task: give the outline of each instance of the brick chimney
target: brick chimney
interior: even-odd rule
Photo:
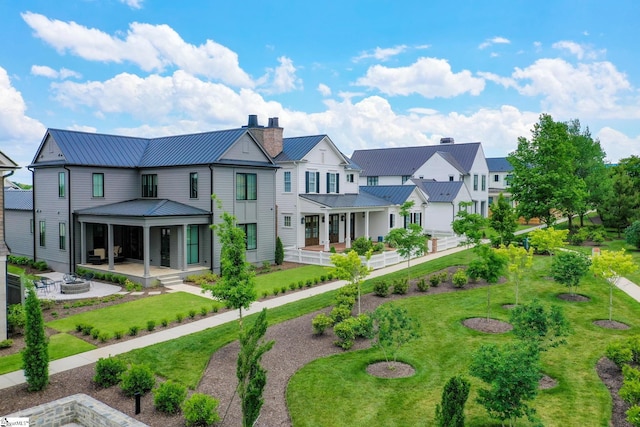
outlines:
[[[283,148],[283,128],[279,127],[279,120],[277,117],[269,118],[267,127],[261,126],[258,123],[257,115],[249,115],[248,125],[246,127],[252,135],[263,147],[268,154],[273,158],[282,152]]]

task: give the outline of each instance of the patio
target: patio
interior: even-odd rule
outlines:
[[[50,280],[56,284],[47,288],[37,287],[37,296],[41,299],[48,299],[58,301],[82,299],[94,298],[98,298],[114,294],[122,291],[122,287],[97,281],[89,280],[89,290],[81,293],[62,293],[61,285],[64,284],[64,274],[59,272],[53,272],[49,273],[44,273],[39,276]]]
[[[140,263],[128,262],[123,262],[114,265],[110,271],[108,264],[95,265],[91,264],[80,264],[77,266],[90,271],[105,273],[118,274],[126,276],[131,280],[142,284],[146,287],[154,285],[153,281],[157,280],[162,284],[169,280],[173,281],[180,280],[189,275],[210,271],[207,267],[196,265],[190,266],[187,271],[180,270],[167,267],[149,265],[149,277],[144,278],[144,265]]]

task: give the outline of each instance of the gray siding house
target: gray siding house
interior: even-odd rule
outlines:
[[[157,138],[141,138],[51,129],[47,131],[29,168],[33,171],[34,259],[46,261],[56,271],[74,271],[77,266],[91,267],[100,264],[118,272],[120,263],[137,264],[140,268],[138,280],[148,285],[168,270],[181,276],[198,269],[219,270],[220,245],[209,225],[220,222],[220,212],[210,195],[215,194],[222,203],[223,209],[237,217],[237,223],[247,233],[247,260],[255,264],[273,260],[275,244],[275,173],[277,166],[263,148],[259,139],[264,134],[283,132],[281,128],[266,128],[256,137],[245,128]]]
[[[0,194],[0,206],[4,207],[0,211],[0,341],[7,339],[7,256],[9,252],[8,248],[5,242],[5,226],[4,203],[4,186]],[[18,165],[8,157],[4,153],[0,152],[0,172],[3,176],[3,182],[12,175],[14,170],[18,169]],[[8,171],[8,174],[3,174]]]
[[[5,218],[5,223],[11,225],[5,228],[5,241],[11,255],[33,257],[33,235],[34,231],[33,214],[33,194],[31,190],[9,189],[5,188],[4,198]]]

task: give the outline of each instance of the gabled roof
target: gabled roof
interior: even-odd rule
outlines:
[[[83,209],[75,212],[80,215],[111,216],[144,217],[181,216],[188,216],[209,215],[210,212],[184,204],[165,199],[136,199],[132,200]]]
[[[479,141],[474,143],[427,145],[429,146],[405,147],[362,150],[355,150],[350,159],[362,168],[362,176],[406,176],[411,175],[437,152],[448,153],[457,161],[458,165],[453,165],[464,173],[469,173],[481,144]]]
[[[509,172],[513,171],[513,166],[509,162],[506,157],[495,157],[493,158],[486,158],[487,163],[489,172]]]
[[[430,180],[411,179],[412,183],[413,182],[429,196],[429,202],[432,203],[453,202],[464,184],[463,181],[447,181],[441,182]]]
[[[120,167],[130,168],[143,167],[158,167],[203,164],[230,163],[221,158],[232,145],[247,133],[247,129],[236,129],[154,138],[143,138],[92,133],[54,129],[49,129],[45,138],[49,135],[53,138],[65,157],[59,163],[87,166]],[[273,162],[267,160],[263,162],[251,162],[256,166],[273,166]],[[37,157],[32,161],[35,164]]]
[[[381,207],[388,206],[389,202],[385,200],[368,193],[361,193],[357,194],[300,194],[299,197],[303,198],[322,205],[332,208],[372,207]]]
[[[283,150],[275,158],[275,162],[294,161],[299,161],[303,159],[305,155],[309,153],[318,143],[324,139],[327,135],[315,135],[313,136],[305,136],[299,137],[283,138]]]
[[[400,205],[407,200],[416,187],[415,185],[384,185],[380,186],[360,186],[359,188],[361,193],[365,192],[385,200],[390,204],[396,205]]]
[[[8,210],[18,210],[33,211],[33,199],[31,190],[6,190],[4,193],[4,208]]]

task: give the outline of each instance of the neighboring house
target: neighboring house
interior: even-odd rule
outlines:
[[[220,245],[209,225],[220,222],[220,211],[210,197],[214,193],[222,203],[224,210],[234,215],[247,235],[247,260],[255,264],[274,259],[275,237],[275,176],[276,166],[259,141],[247,128],[156,138],[142,138],[48,129],[29,168],[33,170],[34,212],[34,260],[44,260],[57,271],[74,271],[79,264],[90,269],[89,261],[106,263],[111,270],[119,271],[115,262],[123,260],[143,266],[140,274],[142,283],[149,285],[156,279],[151,273],[151,267],[170,269],[182,276],[196,269],[220,270]],[[279,131],[275,128],[265,129],[266,136]]]
[[[5,223],[11,226],[5,228],[5,240],[11,255],[33,258],[33,252],[34,244],[33,235],[34,231],[33,212],[33,194],[31,190],[25,190],[15,189],[9,190],[5,188],[4,198],[5,218]]]
[[[469,197],[466,201],[472,202],[471,211],[487,217],[488,211],[488,176],[489,172],[481,142],[457,144],[452,138],[442,138],[439,145],[382,149],[356,150],[350,159],[361,167],[362,171],[359,176],[361,185],[373,186],[380,185],[401,185],[412,179],[425,180],[433,180],[439,182],[462,182],[466,188]],[[431,217],[427,217],[425,223],[425,230],[440,228],[430,224]]]
[[[4,207],[0,211],[0,341],[7,339],[7,257],[9,251],[5,242],[5,221],[4,200],[5,194],[3,186],[3,191],[0,191],[0,206]],[[0,152],[0,172],[3,176],[5,181],[8,176],[12,175],[14,170],[18,169],[18,165],[8,157],[4,153]],[[4,172],[9,172],[5,176]]]
[[[486,158],[489,171],[489,205],[490,207],[501,192],[506,199],[511,199],[511,194],[508,189],[510,180],[513,173],[513,167],[508,161],[506,157],[499,157],[495,158]]]
[[[463,181],[440,182],[429,180],[412,179],[411,182],[424,192],[428,197],[429,202],[424,216],[428,219],[425,231],[432,236],[452,234],[452,223],[460,209],[460,203],[471,201],[471,196]]]

